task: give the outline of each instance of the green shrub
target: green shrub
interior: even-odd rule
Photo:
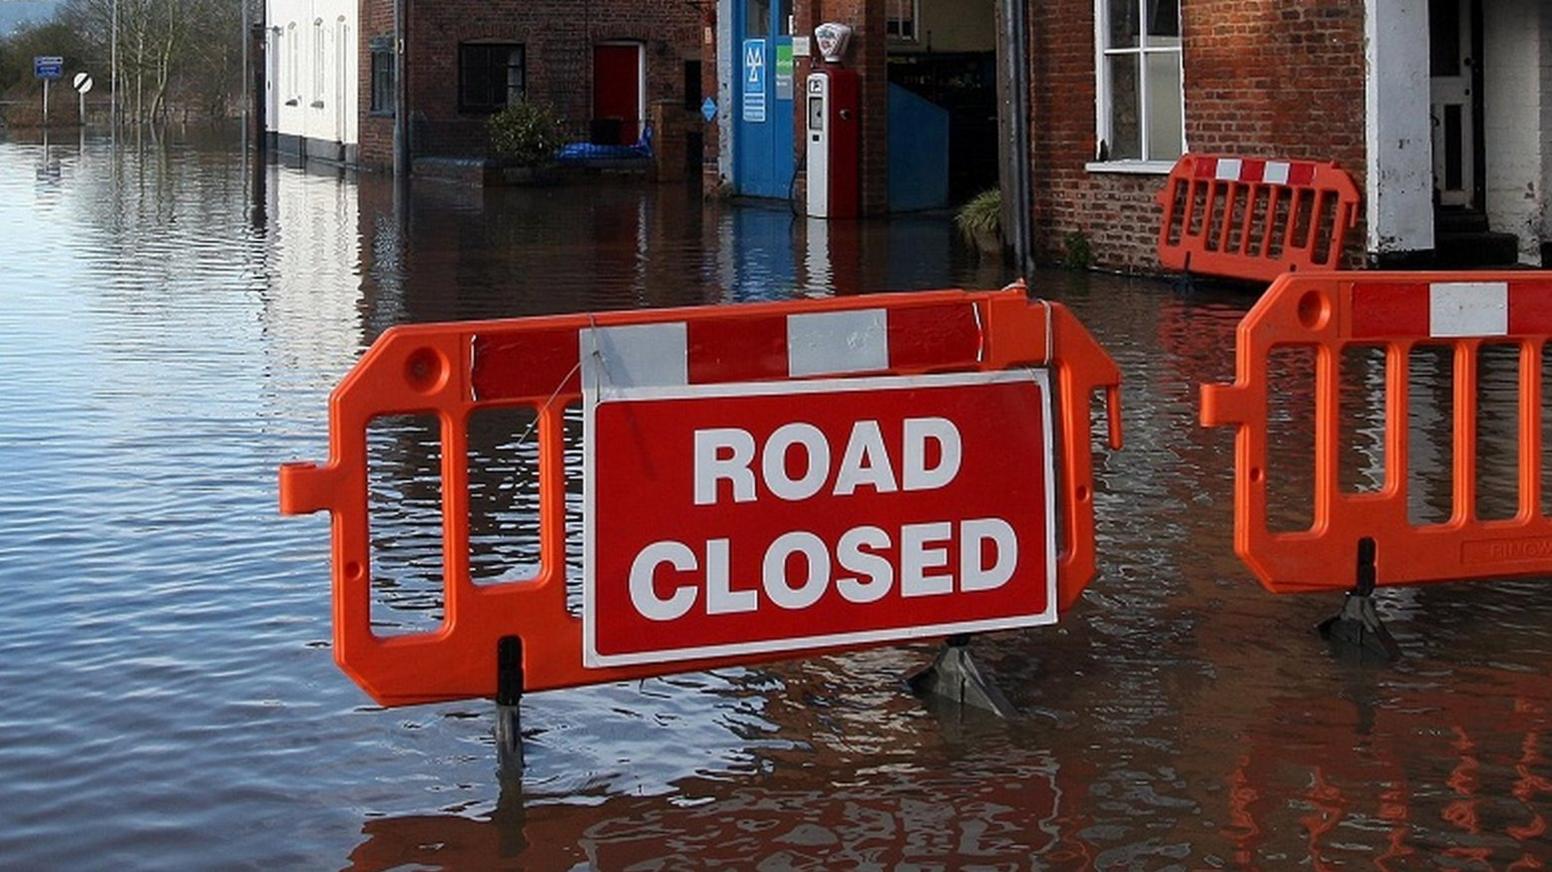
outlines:
[[[524,100],[507,107],[490,118],[488,124],[491,151],[493,155],[510,161],[519,166],[538,166],[549,162],[563,143],[562,123],[557,114],[546,105]]]
[[[961,233],[970,241],[1000,239],[1001,198],[999,189],[990,189],[979,194],[959,209],[955,217],[955,222]]]
[[[1074,231],[1067,234],[1064,241],[1064,249],[1063,265],[1069,269],[1076,270],[1086,270],[1091,268],[1093,264],[1093,255],[1091,245],[1085,234],[1080,231]]]

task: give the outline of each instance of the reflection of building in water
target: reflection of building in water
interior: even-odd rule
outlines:
[[[288,358],[286,370],[317,374],[321,378],[336,377],[352,363],[361,347],[358,266],[361,260],[357,223],[359,211],[356,185],[334,173],[315,175],[294,168],[272,167],[267,188],[269,222],[262,237],[263,305],[266,334],[273,352]]]

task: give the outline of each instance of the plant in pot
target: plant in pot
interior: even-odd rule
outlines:
[[[525,99],[508,106],[491,117],[488,122],[491,154],[500,162],[506,181],[519,183],[542,181],[548,177],[556,153],[563,143],[562,124],[557,114],[548,106]]]
[[[1002,244],[1000,228],[1001,198],[999,189],[989,189],[979,194],[959,209],[955,217],[955,223],[966,240],[975,244],[979,250],[990,254],[1002,252]]]

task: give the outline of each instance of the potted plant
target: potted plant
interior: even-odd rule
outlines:
[[[489,119],[488,126],[491,153],[501,168],[505,182],[519,184],[548,181],[556,152],[563,145],[562,124],[557,114],[547,106],[524,99],[501,110]]]
[[[1001,201],[1000,189],[990,189],[979,194],[959,209],[955,217],[955,223],[966,240],[975,244],[979,250],[988,253],[1000,253],[1002,249],[1000,229]]]

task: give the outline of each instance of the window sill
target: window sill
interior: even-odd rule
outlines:
[[[1143,175],[1168,175],[1175,165],[1175,161],[1159,161],[1121,160],[1118,161],[1092,162],[1085,164],[1085,170],[1091,173],[1109,173]]]

